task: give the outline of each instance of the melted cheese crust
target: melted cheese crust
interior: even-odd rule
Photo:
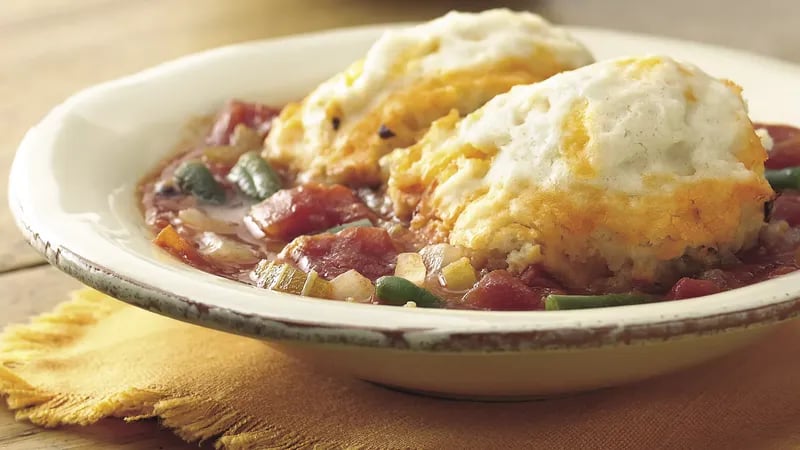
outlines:
[[[389,192],[399,216],[412,219],[412,226],[451,243],[505,258],[511,270],[521,270],[531,264],[542,264],[571,288],[598,285],[600,289],[625,289],[636,283],[668,283],[687,271],[701,269],[754,244],[763,221],[763,204],[775,195],[763,177],[766,152],[750,121],[737,85],[714,79],[693,66],[664,57],[645,57],[606,61],[555,76],[541,83],[516,87],[462,119],[454,113],[438,121],[418,144],[392,153],[384,162],[390,170]]]
[[[403,30],[388,32],[371,47],[365,58],[322,84],[300,103],[287,106],[275,122],[265,145],[264,156],[273,164],[298,175],[299,182],[316,181],[353,185],[378,185],[383,180],[378,159],[395,148],[408,146],[417,141],[433,121],[454,109],[462,115],[472,112],[494,96],[516,85],[540,81],[560,72],[592,63],[592,57],[586,49],[563,30],[552,26],[539,16],[529,13],[497,9],[476,14],[452,12],[433,21]],[[379,134],[382,125],[392,133]]]

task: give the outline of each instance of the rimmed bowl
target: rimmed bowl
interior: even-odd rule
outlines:
[[[501,399],[551,395],[617,385],[665,373],[719,356],[755,340],[777,324],[800,314],[800,272],[736,290],[691,300],[591,310],[543,312],[488,312],[417,309],[317,300],[263,290],[203,273],[175,260],[151,244],[151,236],[142,219],[135,193],[137,182],[173,149],[188,118],[212,112],[230,98],[256,100],[276,105],[304,96],[314,85],[357,59],[388,26],[369,26],[237,45],[200,53],[80,92],[53,110],[23,138],[11,170],[9,200],[16,221],[30,243],[54,265],[87,284],[134,305],[181,320],[260,339],[291,355],[367,380],[409,390],[456,397]],[[730,78],[743,86],[754,120],[785,122],[800,120],[800,67],[742,52],[679,41],[610,31],[573,28],[575,35],[590,47],[598,59],[631,54],[663,53],[697,64],[714,75]]]

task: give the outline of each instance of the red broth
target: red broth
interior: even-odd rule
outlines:
[[[247,126],[253,143],[261,143],[279,109],[252,103],[231,101],[216,117],[208,133],[140,185],[141,202],[146,222],[159,237],[155,241],[189,264],[203,271],[242,282],[255,284],[251,275],[258,262],[264,259],[289,264],[304,272],[314,271],[328,280],[353,268],[370,280],[394,273],[398,253],[417,251],[426,244],[425,239],[408,231],[408,226],[392,217],[388,201],[381,191],[312,184],[296,186],[287,174],[280,174],[285,188],[258,204],[244,196],[226,177],[236,160],[223,154],[227,150],[237,155],[237,125]],[[797,270],[800,245],[800,191],[780,192],[766,215],[770,218],[757,247],[738,255],[738,262],[679,279],[674,285],[657,294],[658,299],[668,301],[707,295],[756,283]],[[532,266],[517,277],[485,260],[478,261],[477,281],[472,288],[455,291],[444,288],[438,277],[429,275],[423,286],[443,300],[446,308],[494,310],[544,310],[544,299],[551,294],[587,294],[568,290],[541,268]],[[225,192],[225,202],[221,205],[207,205],[177,188],[172,180],[177,166],[187,160],[202,160]],[[800,129],[783,125],[759,125],[768,129],[775,143],[765,167],[775,169],[800,165]],[[219,247],[221,239],[231,245],[228,257],[215,257],[207,250]],[[359,220],[362,226],[335,233],[324,233],[332,227]],[[249,221],[242,220],[252,206],[254,211]],[[374,295],[371,301],[381,303]]]

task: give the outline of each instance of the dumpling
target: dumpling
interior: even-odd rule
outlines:
[[[262,154],[270,163],[295,175],[300,183],[311,181],[345,184],[351,186],[379,185],[383,180],[379,159],[393,149],[410,145],[417,141],[433,121],[454,110],[465,116],[498,94],[505,92],[514,85],[537,82],[558,73],[588,64],[593,61],[591,54],[564,30],[553,26],[540,17],[531,13],[496,9],[478,13],[451,13],[427,23],[405,29],[385,33],[369,50],[366,57],[320,85],[301,102],[287,105],[274,123]]]
[[[398,216],[412,220],[412,228],[437,240],[469,248],[504,261],[515,272],[537,263],[569,287],[624,291],[632,287],[667,286],[681,276],[730,260],[736,252],[754,246],[764,219],[764,204],[775,195],[764,177],[765,150],[755,131],[736,84],[711,77],[694,66],[661,56],[608,60],[554,76],[544,82],[512,88],[461,120],[456,113],[438,120],[417,144],[397,150],[384,159],[390,173],[388,190]]]

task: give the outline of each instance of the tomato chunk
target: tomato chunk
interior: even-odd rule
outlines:
[[[678,280],[667,295],[667,299],[674,300],[691,298],[714,294],[722,291],[718,284],[711,280],[696,279],[685,277]]]
[[[281,190],[262,202],[252,207],[249,216],[258,227],[269,237],[287,241],[301,235],[323,231],[335,226],[361,219],[375,220],[375,215],[350,189],[340,185],[323,185],[310,183],[295,188]]]
[[[393,241],[385,229],[376,227],[352,227],[335,234],[330,233],[301,236],[288,245],[279,256],[280,259],[294,263],[297,267],[306,272],[313,270],[326,279],[331,279],[351,269],[355,270],[373,281],[382,276],[392,274],[396,263],[398,251]]]
[[[556,290],[547,288],[536,288],[528,287],[523,281],[504,270],[495,270],[486,275],[471,289],[465,295],[463,299],[465,305],[480,309],[513,311],[514,310],[544,310],[544,299],[548,294],[557,292]]]
[[[272,119],[279,114],[280,110],[260,104],[244,102],[236,100],[230,100],[223,110],[217,115],[211,131],[206,139],[208,144],[215,145],[228,145],[232,134],[237,125],[243,124],[255,130],[263,137],[267,135],[271,127]]]
[[[787,167],[796,166],[800,165],[800,129],[791,126],[781,125],[756,125],[759,127],[767,129],[773,141],[773,147],[770,151],[768,160],[764,163],[767,169],[781,169]]]

